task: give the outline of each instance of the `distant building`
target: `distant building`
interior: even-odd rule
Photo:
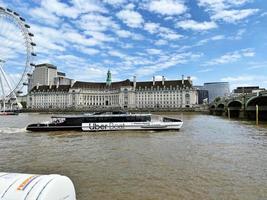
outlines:
[[[138,110],[159,108],[165,109],[192,107],[198,103],[198,92],[193,88],[191,80],[189,76],[185,81],[182,76],[182,80],[165,80],[164,76],[161,81],[156,81],[154,76],[152,81],[137,82],[135,76],[131,82],[129,79],[117,82],[112,82],[111,78],[111,74],[110,70],[107,74],[106,82],[85,82],[77,81],[72,85],[65,85],[41,86],[37,85],[31,90],[28,96],[28,107],[33,109],[60,108],[67,109],[65,108],[80,109],[80,110],[87,109],[112,109],[116,108],[121,109],[138,109]]]
[[[44,86],[54,85],[58,85],[56,84],[63,85],[72,85],[70,84],[74,81],[73,80],[65,77],[66,76],[65,73],[57,71],[57,67],[51,64],[43,63],[45,64],[42,64],[36,65],[34,70],[32,74],[29,74],[28,87],[28,91],[29,91],[36,86],[41,86],[46,85]]]
[[[234,94],[244,94],[258,92],[266,90],[263,88],[259,88],[259,86],[245,86],[243,87],[238,87],[235,89],[233,91]]]
[[[208,90],[204,89],[204,86],[194,86],[194,87],[196,90],[198,94],[198,104],[202,104],[206,101],[207,101],[209,97],[208,94]]]
[[[72,85],[74,82],[74,80],[69,78],[63,77],[55,77],[54,80],[54,85]]]
[[[229,96],[230,94],[230,89],[229,82],[210,82],[208,83],[204,83],[204,89],[208,91],[209,97],[208,102],[209,100],[209,103],[213,101],[216,97],[222,97]]]
[[[54,78],[57,77],[57,67],[51,64],[44,63],[46,64],[42,64],[36,65],[32,75],[32,87],[39,85],[49,85],[54,84]]]

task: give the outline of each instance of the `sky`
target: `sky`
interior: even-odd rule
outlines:
[[[37,56],[34,63],[50,63],[55,65],[70,78],[82,81],[105,81],[107,70],[111,69],[113,82],[131,78],[135,75],[138,81],[151,80],[154,75],[158,81],[163,75],[167,80],[180,79],[182,75],[191,76],[195,85],[201,85],[206,82],[229,81],[232,89],[238,86],[258,85],[267,89],[267,0],[261,0],[67,0],[0,0],[0,5],[11,9],[23,16],[31,27],[31,32],[35,34],[34,41],[37,45],[35,49]],[[15,67],[9,73],[19,74],[19,67]]]

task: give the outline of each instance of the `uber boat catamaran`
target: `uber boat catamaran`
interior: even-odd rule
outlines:
[[[183,123],[181,120],[173,118],[167,117],[158,117],[159,119],[154,118],[151,114],[140,114],[122,113],[114,112],[112,113],[98,113],[87,115],[61,116],[56,116],[52,117],[52,121],[43,123],[31,124],[27,126],[27,130],[32,131],[63,131],[67,130],[88,131],[93,131],[91,132],[99,131],[103,131],[138,130],[152,130],[156,131],[165,130],[178,130],[182,127]]]

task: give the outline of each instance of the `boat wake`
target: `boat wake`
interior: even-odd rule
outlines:
[[[0,128],[0,133],[6,133],[10,134],[15,133],[22,133],[26,132],[26,128],[14,128],[2,127],[4,128]]]

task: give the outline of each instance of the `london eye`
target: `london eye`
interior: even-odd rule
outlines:
[[[19,109],[22,107],[18,101],[18,97],[25,92],[24,86],[28,86],[28,77],[31,73],[34,66],[33,59],[36,55],[34,51],[34,46],[36,46],[32,39],[34,35],[29,31],[30,27],[26,22],[27,21],[16,12],[8,8],[0,7],[0,107],[1,111]]]

